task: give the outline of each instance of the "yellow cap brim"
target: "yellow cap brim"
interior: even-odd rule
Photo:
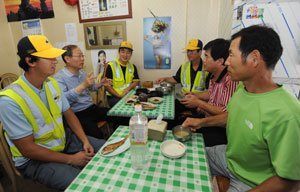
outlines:
[[[44,58],[56,58],[61,55],[65,52],[67,51],[65,50],[64,50],[56,48],[53,47],[53,48],[48,49],[41,51],[33,53],[31,55]]]
[[[201,49],[199,47],[189,46],[188,46],[183,49],[188,50],[196,50]]]

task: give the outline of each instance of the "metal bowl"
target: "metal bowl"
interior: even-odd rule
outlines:
[[[150,91],[149,95],[147,96],[152,97],[163,97],[163,92],[159,91]]]
[[[170,83],[166,82],[161,82],[160,85],[162,87],[166,87],[170,89],[171,91],[173,89],[174,85]]]
[[[168,95],[171,91],[171,89],[167,87],[158,87],[154,90],[162,92],[164,96],[165,95]]]
[[[144,88],[138,88],[137,90],[136,88],[136,91],[135,95],[139,95],[141,93],[149,94],[147,93],[149,92],[148,89]]]
[[[181,125],[176,125],[178,126],[173,127],[172,132],[175,139],[179,141],[184,142],[191,139],[192,132],[191,132],[190,128],[186,128]]]

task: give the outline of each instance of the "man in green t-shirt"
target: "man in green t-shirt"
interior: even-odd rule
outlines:
[[[206,148],[209,163],[212,176],[217,175],[227,176],[230,180],[230,186],[228,191],[296,191],[300,189],[300,102],[282,86],[275,83],[272,79],[272,72],[283,51],[279,36],[273,29],[263,26],[255,25],[244,29],[233,35],[229,51],[229,56],[225,63],[228,67],[228,71],[232,79],[241,82],[231,99],[227,107],[228,114],[225,113],[221,115],[212,117],[221,125],[227,123],[227,132],[228,144],[211,147]],[[186,123],[182,126],[190,126],[196,130],[198,125],[191,125]]]

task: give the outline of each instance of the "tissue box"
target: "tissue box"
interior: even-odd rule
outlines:
[[[159,124],[156,123],[156,120],[150,120],[148,123],[148,138],[151,139],[161,141],[163,141],[164,138],[166,133],[167,126],[167,122],[165,121],[161,121],[161,123]]]

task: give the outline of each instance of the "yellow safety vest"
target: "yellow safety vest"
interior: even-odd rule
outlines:
[[[45,89],[47,98],[49,104],[50,112],[45,105],[36,93],[20,78],[8,87],[4,91],[0,92],[0,96],[4,95],[9,97],[15,101],[19,105],[23,112],[26,118],[31,125],[33,129],[34,143],[40,146],[59,152],[64,150],[66,141],[65,140],[65,132],[63,124],[62,115],[62,98],[61,91],[57,83],[53,78],[49,77],[44,83],[43,85]],[[22,157],[23,155],[21,153],[9,138],[6,132],[5,133],[6,139],[10,147],[11,152],[13,156],[17,156]]]
[[[127,63],[125,77],[125,81],[124,79],[124,75],[122,70],[121,65],[118,60],[119,59],[115,59],[114,61],[108,63],[111,67],[113,76],[113,80],[112,85],[114,90],[120,95],[121,95],[126,87],[130,86],[133,80],[134,74],[134,67],[132,63],[130,62]],[[108,95],[111,95],[109,92]]]
[[[189,89],[191,88],[191,77],[190,73],[191,67],[191,62],[186,62],[182,64],[181,69],[181,80],[182,90],[180,91],[184,92],[182,93],[192,91],[190,92],[201,92],[205,91],[205,80],[207,77],[209,73],[205,71],[203,65],[202,66],[202,71],[198,71],[196,75],[192,89],[193,90]]]

